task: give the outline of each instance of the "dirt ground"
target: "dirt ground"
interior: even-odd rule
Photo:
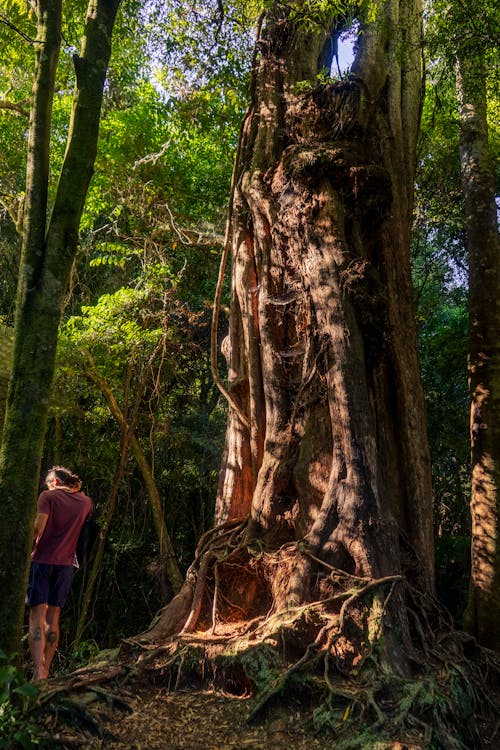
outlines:
[[[258,699],[250,695],[255,687],[241,660],[256,659],[256,654],[247,647],[229,662],[217,661],[222,645],[227,651],[227,635],[219,638],[204,633],[186,635],[180,639],[160,645],[140,644],[134,640],[124,642],[119,650],[101,653],[98,659],[74,672],[45,681],[37,701],[36,721],[44,737],[50,737],[49,750],[282,750],[333,750],[339,743],[333,734],[317,734],[313,724],[313,706],[319,707],[324,697],[324,683],[311,673],[306,684],[299,678],[283,693],[281,680],[273,681],[265,694]],[[416,714],[406,730],[401,728],[400,709],[387,685],[377,698],[378,711],[376,715],[364,710],[362,699],[371,692],[366,686],[359,691],[358,714],[349,722],[353,694],[347,686],[349,705],[339,704],[335,727],[351,750],[423,750],[430,747],[466,747],[448,732],[464,734],[464,727],[446,703],[442,713]],[[482,736],[465,732],[473,743],[466,750],[498,750],[499,721],[491,711],[485,711],[485,723],[477,727]],[[429,699],[437,705],[432,682],[419,683],[416,677],[415,691],[429,691]],[[449,738],[442,744],[430,742],[436,720],[440,731],[435,735]],[[337,674],[336,695],[343,696],[341,678]],[[380,715],[387,718],[387,729],[395,732],[380,730]],[[303,660],[302,656],[286,671],[287,676]],[[257,719],[249,724],[250,713],[258,711]],[[499,697],[491,695],[491,707]],[[285,653],[290,658],[291,640]],[[259,670],[265,669],[257,659]]]
[[[111,709],[100,700],[92,705],[88,705],[88,710],[99,722],[104,732],[103,738],[97,737],[83,727],[78,732],[66,726],[54,726],[52,737],[68,749],[84,748],[90,750],[193,750],[317,750],[332,746],[332,739],[315,736],[310,718],[299,707],[295,710],[289,707],[278,719],[276,714],[260,723],[249,725],[246,720],[250,710],[250,699],[239,698],[208,690],[191,690],[184,692],[169,692],[164,689],[134,688],[134,692],[128,694],[121,691],[119,696],[129,705]]]

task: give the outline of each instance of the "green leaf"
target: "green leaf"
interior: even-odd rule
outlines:
[[[30,683],[25,683],[15,688],[12,692],[23,697],[34,701],[38,697],[40,693],[40,689],[34,685]]]

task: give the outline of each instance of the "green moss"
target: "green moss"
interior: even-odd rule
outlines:
[[[283,662],[278,652],[273,646],[264,643],[252,647],[233,655],[224,654],[216,659],[217,666],[228,672],[234,671],[236,664],[242,670],[254,689],[254,693],[257,697],[272,689],[279,681],[284,668]]]

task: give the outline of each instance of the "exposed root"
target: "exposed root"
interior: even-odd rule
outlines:
[[[497,708],[485,682],[486,673],[499,678],[500,664],[494,655],[479,648],[474,640],[458,632],[432,630],[436,623],[446,623],[446,616],[432,599],[416,594],[399,576],[368,582],[360,582],[326,601],[317,601],[253,620],[251,625],[242,622],[218,636],[202,631],[180,636],[161,648],[139,657],[141,679],[149,679],[173,689],[195,684],[211,685],[235,695],[253,695],[255,701],[248,718],[249,722],[260,720],[270,711],[289,702],[316,704],[313,720],[317,731],[333,735],[338,750],[363,747],[392,747],[395,741],[412,748],[432,747],[459,750],[487,747],[478,730],[478,722],[490,721]],[[415,650],[422,657],[409,676],[400,674],[387,662],[385,644],[391,626],[386,616],[396,588],[404,588],[407,601],[418,600],[424,610],[419,628],[411,627]],[[492,721],[491,737],[499,730]]]
[[[206,586],[206,578],[210,565],[228,557],[241,543],[242,536],[247,524],[246,520],[235,520],[220,525],[206,532],[201,538],[196,549],[195,558],[186,575],[186,580],[179,593],[157,614],[147,631],[141,634],[134,639],[127,639],[128,644],[133,646],[149,642],[160,642],[182,631],[189,632],[195,628],[199,618]]]
[[[334,735],[336,750],[393,747],[395,742],[414,749],[432,747],[448,750],[472,750],[489,747],[484,738],[486,724],[492,739],[498,732],[495,683],[500,675],[500,661],[493,653],[482,650],[472,638],[453,630],[447,614],[434,599],[412,588],[400,574],[372,580],[342,572],[311,555],[317,580],[324,576],[328,586],[311,585],[311,592],[329,591],[330,595],[289,608],[277,608],[273,600],[273,583],[287,573],[295,555],[308,554],[293,544],[271,553],[257,544],[248,548],[242,542],[244,527],[240,522],[210,533],[200,542],[191,588],[193,595],[178,633],[162,640],[128,639],[115,660],[82,670],[48,687],[39,703],[67,720],[82,708],[80,719],[85,725],[85,713],[94,702],[113,703],[116,692],[140,683],[159,685],[172,691],[191,686],[210,686],[236,696],[254,698],[248,719],[251,723],[290,703],[309,707],[316,731]],[[76,707],[58,710],[66,689]],[[403,669],[397,651],[408,641]],[[99,686],[114,681],[110,693]]]

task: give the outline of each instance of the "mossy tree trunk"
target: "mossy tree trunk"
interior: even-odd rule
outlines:
[[[471,445],[472,467],[471,502],[472,528],[472,568],[466,622],[467,627],[485,646],[500,650],[500,558],[499,533],[500,493],[500,250],[492,164],[489,150],[486,108],[486,88],[483,61],[476,48],[459,50],[457,61],[457,89],[459,108],[461,166],[466,213],[466,231],[469,266],[469,310],[470,324],[469,383],[471,398]]]
[[[321,83],[318,76],[332,38],[346,27],[340,14],[324,25],[300,22],[303,3],[277,4],[265,13],[259,27],[253,73],[251,105],[243,125],[235,167],[227,249],[231,253],[232,279],[230,334],[222,346],[228,362],[228,393],[230,408],[216,509],[217,523],[228,529],[240,519],[247,519],[245,543],[269,550],[296,549],[287,574],[271,583],[243,587],[224,596],[252,616],[252,598],[264,600],[258,586],[268,586],[274,608],[299,604],[322,596],[317,576],[323,563],[363,577],[380,578],[406,572],[426,591],[433,590],[433,546],[431,485],[422,388],[419,373],[409,255],[416,139],[419,123],[422,75],[420,5],[412,0],[390,0],[381,6],[374,23],[360,17],[361,31],[352,72],[344,81]],[[151,638],[164,636],[180,628],[191,630],[200,609],[195,586],[188,576],[187,584],[150,631]],[[206,540],[199,546],[199,576],[205,573],[202,550],[211,547]],[[222,590],[225,571],[221,567],[217,580]]]
[[[35,77],[32,100],[28,149],[26,197],[24,215],[20,274],[17,294],[13,366],[8,394],[0,457],[0,500],[2,507],[2,523],[0,527],[0,647],[9,654],[19,649],[29,557],[50,391],[53,377],[58,328],[65,294],[77,249],[79,224],[96,154],[103,89],[111,50],[111,36],[119,0],[89,0],[80,56],[75,54],[76,85],[66,151],[50,216],[48,203],[49,159],[52,103],[61,37],[62,0],[39,0],[36,4],[37,22]]]

